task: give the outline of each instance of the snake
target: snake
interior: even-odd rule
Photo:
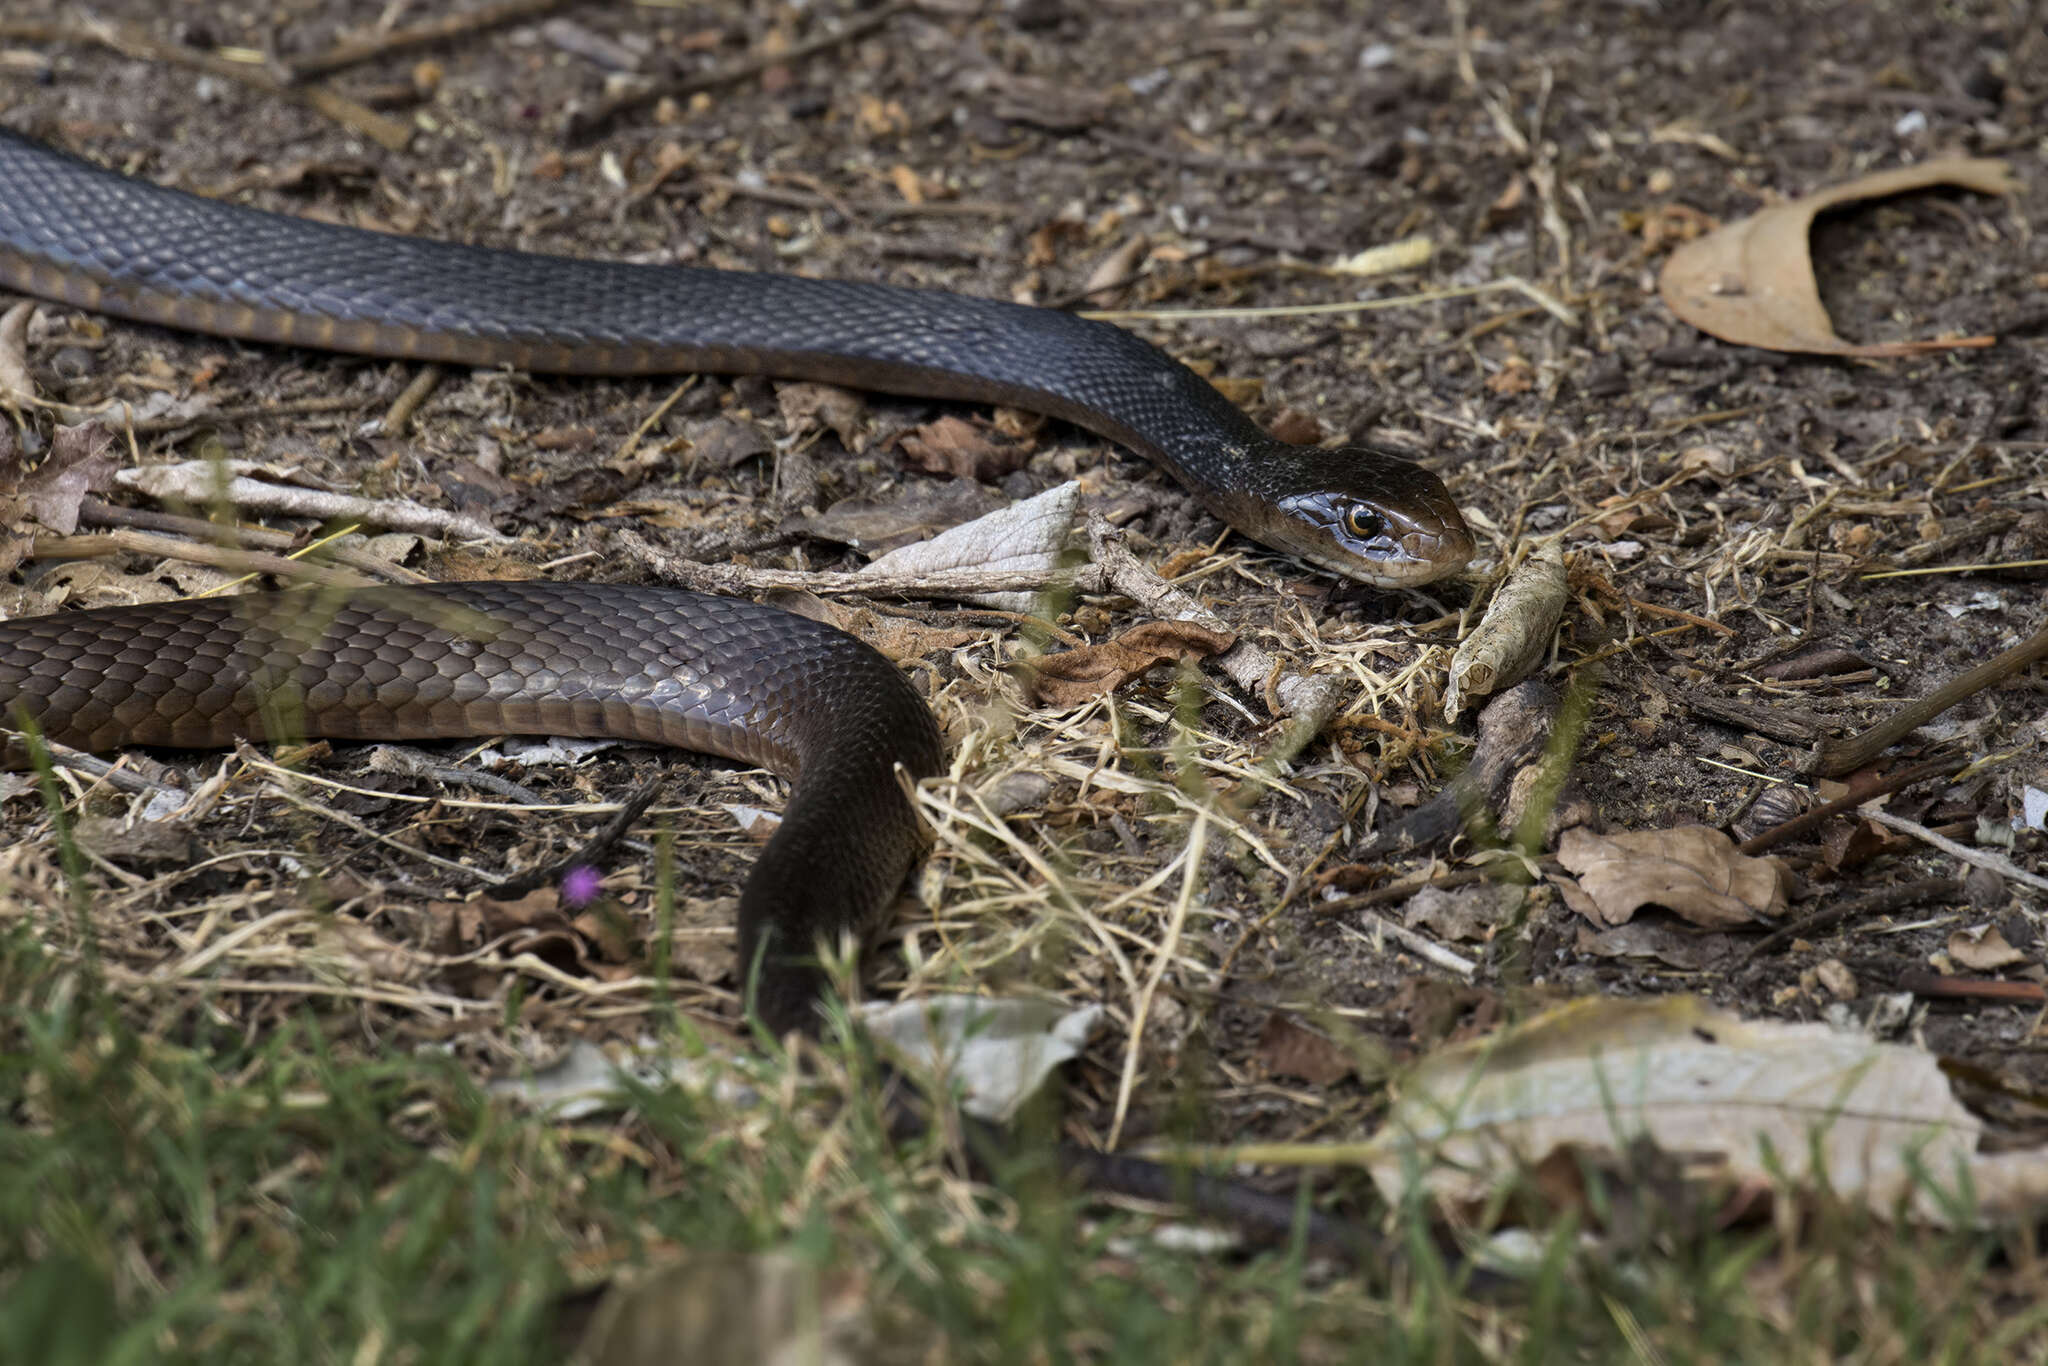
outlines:
[[[136,179],[0,128],[0,287],[120,318],[227,337],[382,357],[592,376],[703,372],[808,380],[922,398],[1004,404],[1068,421],[1147,456],[1237,531],[1349,578],[1384,587],[1418,586],[1458,570],[1473,552],[1473,537],[1440,478],[1379,446],[1303,447],[1272,438],[1208,381],[1129,330],[1061,310],[875,282],[565,257],[399,235],[281,215]],[[340,598],[311,589],[0,621],[0,713],[19,730],[0,762],[27,763],[35,737],[88,752],[142,745],[215,748],[241,738],[413,739],[533,732],[651,740],[761,764],[793,781],[783,821],[742,885],[738,925],[741,977],[762,1020],[777,1028],[810,1028],[820,987],[818,939],[861,935],[876,925],[926,843],[905,783],[937,773],[944,748],[932,711],[890,661],[839,631],[760,604],[670,589],[530,581],[355,589]]]

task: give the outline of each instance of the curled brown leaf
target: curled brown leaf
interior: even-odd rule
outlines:
[[[1987,336],[1864,344],[1849,343],[1836,334],[1819,296],[1809,250],[1809,230],[1818,213],[1847,203],[1947,184],[1998,196],[2017,190],[2009,164],[1993,158],[1946,158],[1857,178],[1795,201],[1776,205],[1678,248],[1668,260],[1660,276],[1660,294],[1677,317],[1710,334],[1738,344],[1784,351],[1881,358],[1952,348],[1989,346],[1996,338]]]
[[[1667,908],[1693,924],[1711,928],[1745,927],[1783,914],[1788,905],[1786,872],[1776,859],[1742,856],[1726,834],[1705,826],[1688,826],[1602,836],[1578,827],[1565,832],[1558,845],[1558,860],[1579,879],[1576,887],[1559,883],[1569,905],[1597,924],[1609,927],[1625,924],[1641,906],[1652,904]]]
[[[1040,657],[1018,667],[1032,704],[1066,708],[1111,691],[1161,663],[1195,659],[1223,652],[1236,642],[1236,635],[1181,621],[1153,621],[1138,626],[1109,641]]]

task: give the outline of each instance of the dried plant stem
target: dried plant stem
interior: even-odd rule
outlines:
[[[1905,704],[1879,724],[1845,741],[1826,741],[1818,745],[1808,764],[1809,771],[1822,777],[1838,777],[1859,769],[1909,733],[1959,703],[2048,657],[2048,627],[2044,627],[2019,645],[1956,678],[1922,699]]]

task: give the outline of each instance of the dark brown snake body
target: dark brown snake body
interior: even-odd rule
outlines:
[[[1275,442],[1203,379],[1131,333],[1069,314],[946,293],[853,282],[569,259],[394,236],[280,216],[130,180],[0,129],[0,285],[102,312],[221,335],[377,355],[587,374],[705,371],[813,379],[918,396],[1008,403],[1072,421],[1147,454],[1239,530],[1351,577],[1388,585],[1426,582],[1463,564],[1473,541],[1439,479],[1377,448],[1314,449]],[[935,773],[941,750],[933,717],[892,665],[843,634],[768,608],[695,594],[594,585],[474,584],[426,589],[366,589],[337,602],[302,594],[95,611],[0,624],[0,708],[54,741],[89,750],[140,744],[216,746],[240,737],[406,738],[540,732],[653,739],[764,763],[797,780],[789,811],[742,893],[741,951],[766,953],[757,1004],[778,1028],[807,1023],[816,978],[796,964],[818,935],[870,927],[916,856],[921,830],[896,776]]]

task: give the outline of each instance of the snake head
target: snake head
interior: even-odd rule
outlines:
[[[1409,460],[1369,447],[1327,449],[1294,447],[1285,461],[1268,462],[1267,469],[1287,469],[1286,487],[1267,487],[1271,542],[1339,574],[1380,587],[1415,587],[1457,572],[1475,553],[1474,538],[1442,480]]]

